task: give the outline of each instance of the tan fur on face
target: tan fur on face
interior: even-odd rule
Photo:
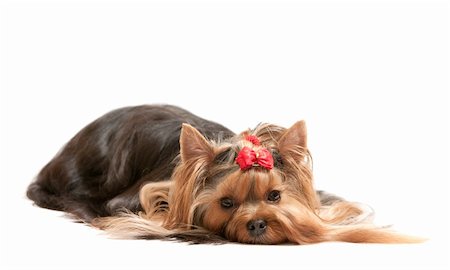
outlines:
[[[242,216],[241,226],[238,227],[246,233],[246,225],[250,220],[265,216],[260,213],[266,205],[275,204],[267,201],[268,193],[273,190],[278,190],[283,191],[282,178],[274,172],[260,168],[247,171],[244,173],[238,170],[228,175],[226,179],[215,188],[214,192],[210,192],[207,201],[207,205],[203,214],[202,225],[207,229],[219,233],[224,233],[231,228],[238,229],[237,225],[229,224],[234,219],[239,219],[238,216]],[[229,209],[223,209],[220,204],[221,198],[231,198],[234,202],[234,206]]]

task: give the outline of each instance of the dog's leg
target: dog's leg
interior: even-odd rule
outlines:
[[[349,202],[344,199],[333,194],[328,193],[324,191],[317,191],[317,194],[321,202],[321,206],[319,210],[318,209],[318,214],[322,219],[328,223],[338,225],[346,225],[353,224],[368,223],[372,222],[374,215],[373,209],[369,206],[361,203],[353,202]]]
[[[121,193],[108,201],[105,206],[106,211],[111,215],[114,215],[121,211],[126,209],[132,212],[136,213],[142,209],[139,202],[139,192],[143,182],[138,181],[133,185],[126,190],[125,192]]]
[[[320,202],[322,206],[327,206],[339,201],[345,201],[344,199],[336,195],[320,190],[318,191],[316,191],[316,193],[319,198]]]
[[[140,202],[145,214],[146,219],[159,219],[164,220],[166,214],[169,209],[168,198],[170,189],[173,185],[173,181],[164,181],[160,182],[153,182],[145,184],[141,189],[139,195]]]
[[[34,201],[35,204],[41,207],[49,209],[69,212],[74,219],[80,220],[88,222],[102,214],[89,201],[81,202],[77,201],[77,200],[66,195],[57,194],[56,192],[49,191],[46,186],[40,183],[32,183],[29,187],[27,191],[27,196]]]

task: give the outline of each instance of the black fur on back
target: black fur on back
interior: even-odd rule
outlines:
[[[114,215],[120,208],[125,208],[134,212],[140,210],[138,194],[140,188],[145,182],[169,180],[176,163],[175,159],[180,152],[179,139],[182,124],[187,123],[198,129],[203,135],[209,139],[219,140],[231,137],[234,133],[222,125],[206,120],[178,107],[167,105],[145,105],[141,106],[121,108],[108,113],[88,125],[72,138],[48,164],[41,170],[36,179],[28,188],[26,195],[40,207],[64,211],[72,214],[89,223],[94,217]]]

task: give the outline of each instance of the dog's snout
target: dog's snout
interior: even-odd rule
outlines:
[[[251,236],[258,236],[262,234],[266,231],[267,225],[266,221],[261,219],[256,219],[258,220],[252,220],[247,223],[247,228]]]

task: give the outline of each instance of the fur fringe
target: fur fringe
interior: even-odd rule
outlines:
[[[139,239],[154,240],[154,239],[175,241],[186,242],[190,244],[220,244],[227,243],[226,239],[201,228],[191,228],[183,230],[181,229],[169,230],[162,227],[162,222],[149,220],[141,213],[138,215],[127,211],[117,215],[119,216],[97,218],[92,221],[91,225],[106,232],[110,237],[117,239]]]

